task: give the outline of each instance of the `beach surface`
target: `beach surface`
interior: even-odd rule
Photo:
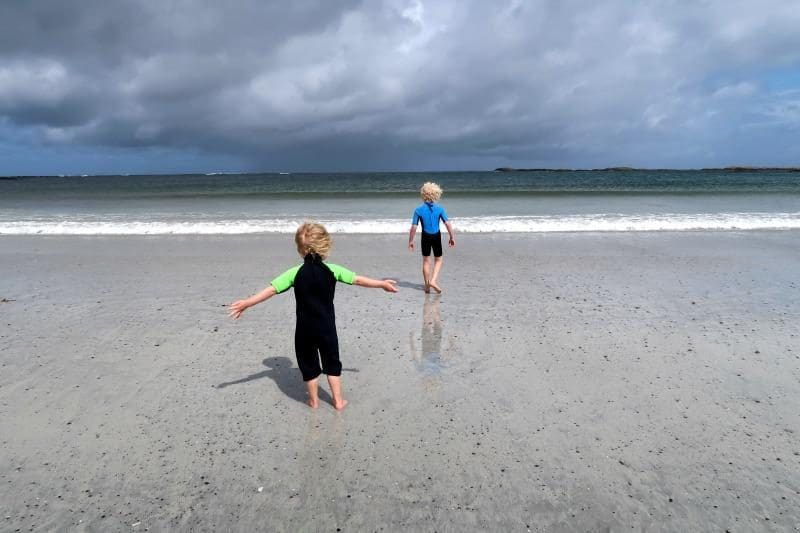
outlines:
[[[440,298],[421,292],[418,253],[408,253],[403,235],[336,236],[331,260],[366,276],[398,279],[399,294],[338,284],[336,304],[347,409],[335,412],[323,381],[320,409],[308,409],[293,352],[294,298],[289,292],[247,311],[239,322],[227,318],[226,304],[259,290],[298,260],[290,235],[151,237],[0,237],[0,531],[469,531],[584,531],[588,530],[707,531],[798,530],[800,519],[800,231],[464,235],[446,255]]]

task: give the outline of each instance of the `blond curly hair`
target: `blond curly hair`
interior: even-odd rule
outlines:
[[[431,182],[425,182],[420,189],[420,194],[423,201],[428,202],[434,202],[438,201],[441,197],[443,192],[441,188],[437,183]]]
[[[332,245],[332,239],[326,228],[322,224],[311,221],[306,221],[298,227],[295,236],[295,241],[298,253],[304,257],[309,254],[314,254],[323,259],[327,258],[330,252]]]

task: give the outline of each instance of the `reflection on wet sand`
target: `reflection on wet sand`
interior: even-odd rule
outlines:
[[[443,351],[442,347],[443,333],[443,326],[440,309],[441,295],[425,295],[422,317],[423,321],[421,333],[421,349],[418,350],[416,335],[412,332],[410,336],[410,350],[415,366],[422,375],[426,387],[434,387],[439,385],[441,372],[446,365],[446,356],[445,352],[449,352],[449,346]]]
[[[321,408],[307,411],[307,433],[298,454],[294,473],[293,490],[289,497],[290,499],[297,498],[297,505],[302,509],[324,510],[330,505],[331,497],[328,487],[334,486],[343,468],[340,464],[345,440],[345,418],[341,412],[330,413]],[[297,530],[302,531],[312,530],[314,513],[303,513],[298,519]]]

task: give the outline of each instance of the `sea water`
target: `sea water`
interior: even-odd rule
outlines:
[[[785,171],[555,171],[305,174],[196,174],[190,175],[21,177],[0,179],[0,235],[94,235],[292,233],[301,221],[311,219],[325,223],[331,231],[347,233],[401,233],[408,230],[413,209],[420,203],[418,189],[424,181],[437,181],[445,191],[441,201],[458,232],[565,232],[602,231],[781,230],[800,229],[800,173]]]

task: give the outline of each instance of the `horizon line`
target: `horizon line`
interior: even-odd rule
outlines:
[[[71,178],[76,177],[101,177],[124,176],[140,177],[151,176],[185,176],[244,175],[277,175],[318,174],[434,174],[457,173],[484,173],[495,172],[499,173],[518,172],[634,172],[638,171],[651,172],[702,172],[715,171],[738,172],[800,172],[800,166],[783,166],[777,167],[767,166],[734,165],[736,166],[685,168],[616,166],[589,168],[547,167],[532,168],[500,167],[492,169],[474,170],[457,169],[451,170],[362,170],[328,171],[217,171],[167,172],[123,173],[27,174],[0,175],[0,179],[47,177]]]

